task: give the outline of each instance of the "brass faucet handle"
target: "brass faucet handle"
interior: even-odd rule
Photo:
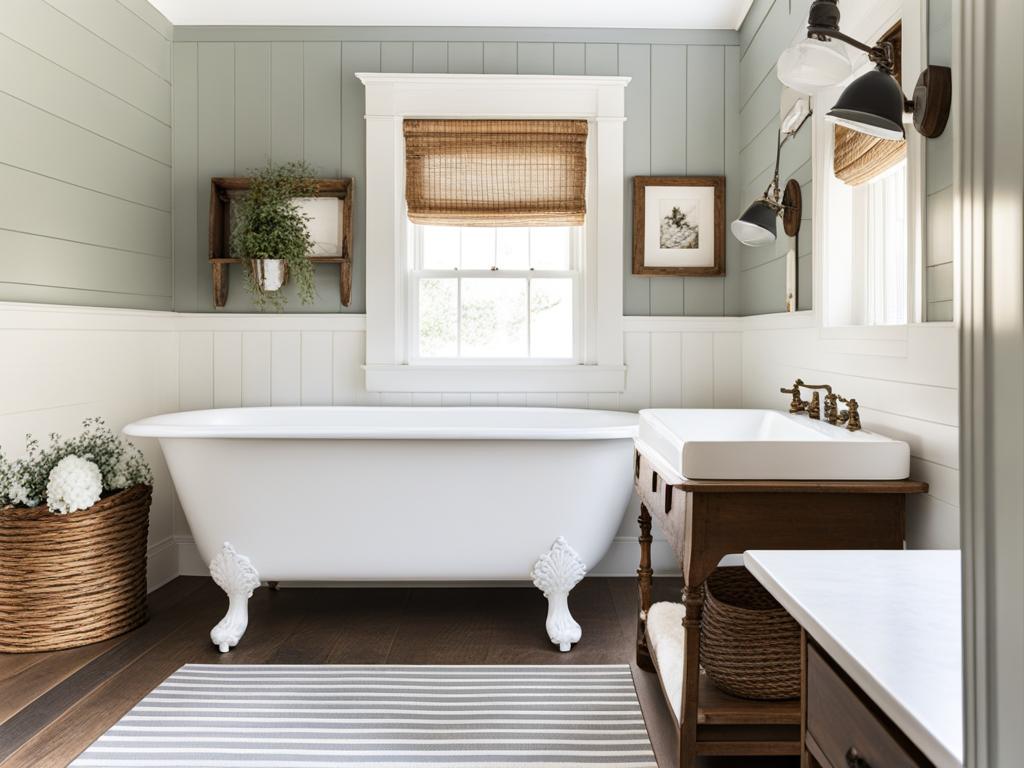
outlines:
[[[848,417],[846,429],[850,431],[858,431],[862,429],[859,413],[859,406],[857,400],[851,398],[848,402]]]
[[[790,414],[795,414],[805,410],[808,404],[807,402],[802,400],[800,396],[800,387],[803,386],[803,381],[799,378],[794,381],[793,387],[789,389],[785,388],[780,388],[780,392],[784,394],[792,394],[789,410]]]
[[[820,401],[818,392],[814,390],[809,405],[807,406],[807,410],[809,418],[815,420],[820,420],[821,415],[820,410]]]

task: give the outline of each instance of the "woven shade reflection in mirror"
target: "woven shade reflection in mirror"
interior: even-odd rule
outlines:
[[[582,225],[585,214],[587,120],[457,120],[405,119],[403,129],[406,145],[406,199],[409,219],[416,224],[460,226],[563,226]]]
[[[906,158],[906,139],[890,140],[878,138],[837,125],[834,134],[834,148],[833,167],[836,178],[851,186],[858,186],[874,179]]]

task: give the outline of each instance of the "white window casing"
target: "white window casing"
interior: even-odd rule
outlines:
[[[625,384],[622,336],[623,252],[623,152],[624,92],[628,77],[356,73],[366,88],[366,388],[374,392],[622,392]],[[586,119],[589,123],[587,193],[582,272],[580,364],[536,365],[527,361],[419,365],[410,361],[408,226],[405,210],[405,166],[403,124],[404,118],[473,119]]]

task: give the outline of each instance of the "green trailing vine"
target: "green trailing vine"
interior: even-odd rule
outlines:
[[[304,161],[276,165],[271,164],[253,173],[249,190],[237,203],[231,238],[232,253],[242,260],[254,302],[261,310],[268,304],[279,312],[287,301],[281,291],[265,292],[260,288],[252,259],[277,259],[286,262],[290,279],[295,280],[298,296],[303,304],[312,304],[315,298],[314,265],[309,256],[314,246],[308,227],[309,216],[301,211],[295,202],[296,198],[315,196],[317,189],[313,171]]]

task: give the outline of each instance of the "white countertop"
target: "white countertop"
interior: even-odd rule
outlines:
[[[750,571],[808,633],[930,760],[941,768],[963,764],[960,552],[924,550],[900,551],[753,551],[746,552],[743,560]]]

